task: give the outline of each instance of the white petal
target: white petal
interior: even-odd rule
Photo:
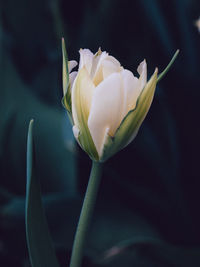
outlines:
[[[85,67],[83,67],[78,73],[76,77],[71,90],[72,92],[72,115],[74,122],[75,125],[79,126],[82,122],[83,118],[82,117],[84,113],[84,119],[88,119],[92,98],[94,88],[95,88],[89,75]]]
[[[119,61],[117,60],[113,57],[108,55],[108,53],[104,52],[103,51],[99,59],[98,58],[98,63],[97,65],[95,73],[94,71],[94,76],[93,81],[96,86],[106,78],[113,73],[121,71],[123,69],[120,65]]]
[[[76,67],[78,63],[74,60],[72,60],[68,62],[68,66],[69,74],[72,70],[72,69]]]
[[[120,63],[118,62],[119,64],[118,64],[113,60],[114,58],[110,56],[102,62],[103,74],[103,76],[104,80],[106,78],[113,73],[118,72],[121,70],[120,65]]]
[[[140,82],[140,86],[142,87],[141,91],[143,89],[147,82],[147,66],[145,58],[139,65],[137,69],[138,73],[140,74],[139,80]]]
[[[94,57],[93,59],[92,74],[91,72],[93,79],[94,77],[98,71],[104,59],[106,59],[108,57],[108,53],[104,51],[103,52],[99,51],[101,52],[97,52]]]
[[[107,60],[108,60],[113,63],[116,67],[117,68],[119,68],[121,65],[119,61],[114,57],[112,56],[108,56]]]
[[[103,52],[98,56],[94,57],[92,70],[91,75],[91,76],[93,79],[93,81],[96,86],[103,80],[102,63],[108,56],[108,52],[107,54],[105,51]]]
[[[73,131],[74,136],[77,140],[78,138],[80,130],[79,129],[75,124],[72,129]]]
[[[73,83],[76,77],[78,72],[76,71],[75,71],[69,74],[69,82],[72,89]]]
[[[112,74],[95,88],[94,93],[92,98],[92,102],[89,116],[88,121],[88,127],[90,131],[93,140],[98,152],[99,156],[101,156],[102,151],[105,140],[105,136],[109,130],[109,135],[113,136],[120,123],[122,119],[122,107],[121,103],[123,102],[123,92],[121,86],[121,81],[120,72]]]
[[[125,69],[121,72],[123,84],[124,94],[124,116],[131,110],[135,108],[137,100],[140,94],[141,90],[140,82],[139,82],[138,78],[135,77],[131,71]]]
[[[79,70],[83,68],[85,66],[89,74],[91,74],[91,72],[93,61],[94,54],[88,49],[80,49],[79,54],[80,52],[80,59],[79,66]]]

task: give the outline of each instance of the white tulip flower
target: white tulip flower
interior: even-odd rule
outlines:
[[[131,71],[123,68],[117,59],[107,53],[100,50],[94,55],[89,49],[80,49],[80,58],[78,70],[71,72],[73,68],[77,65],[76,61],[67,61],[65,46],[63,41],[63,91],[64,95],[63,102],[67,110],[72,122],[74,135],[79,144],[88,154],[93,160],[103,162],[118,151],[127,146],[135,137],[151,105],[154,95],[157,82],[157,68],[147,83],[147,65],[145,59],[140,63],[137,71],[140,77],[135,77]]]

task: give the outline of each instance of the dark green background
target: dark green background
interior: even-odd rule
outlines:
[[[85,266],[113,266],[117,267],[142,266],[200,266],[200,176],[199,171],[200,129],[199,125],[200,81],[199,63],[200,57],[200,35],[193,22],[200,16],[200,4],[198,0],[140,0],[136,1],[104,0],[95,1],[91,0],[76,1],[58,0],[0,0],[0,266],[29,266],[25,240],[24,213],[24,201],[26,181],[26,141],[29,119],[34,118],[34,135],[36,146],[37,174],[40,179],[48,221],[61,265],[65,266],[70,254],[73,234],[80,208],[81,200],[86,186],[91,164],[90,160],[74,143],[69,122],[61,103],[62,91],[61,72],[62,68],[61,37],[65,37],[69,58],[79,60],[78,48],[89,48],[94,52],[100,47],[116,57],[122,65],[136,73],[136,67],[145,57],[148,65],[148,75],[151,75],[155,67],[162,71],[178,47],[181,53],[168,74],[158,85],[153,104],[147,117],[133,143],[116,155],[105,164],[103,176],[93,222],[89,234],[85,256]]]

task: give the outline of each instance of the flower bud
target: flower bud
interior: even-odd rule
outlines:
[[[92,160],[99,161],[104,161],[126,146],[135,138],[142,123],[151,105],[155,91],[157,80],[157,67],[147,83],[147,65],[145,59],[141,62],[137,70],[139,77],[134,76],[132,72],[122,67],[118,60],[108,54],[107,52],[99,50],[95,55],[88,49],[80,49],[80,60],[77,72],[71,72],[72,68],[76,66],[76,61],[67,61],[66,53],[63,40],[63,89],[64,95],[63,102],[67,110],[72,122],[74,135],[79,144],[85,152],[89,155]]]

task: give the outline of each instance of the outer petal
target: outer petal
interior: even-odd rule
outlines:
[[[80,49],[79,54],[80,52],[80,59],[79,66],[79,70],[83,68],[85,66],[89,74],[91,74],[92,67],[94,54],[88,49]]]
[[[64,38],[62,38],[62,45],[63,63],[63,97],[62,102],[64,106],[67,110],[71,121],[72,121],[71,114],[71,91],[70,89],[74,78],[74,74],[69,74],[69,73],[77,64],[77,62],[73,60],[74,61],[68,61],[68,59],[65,45]]]
[[[72,72],[69,74],[69,80],[70,86],[72,89],[73,83],[76,77],[78,72],[76,71]]]
[[[147,66],[145,58],[139,65],[137,69],[137,70],[140,75],[139,79],[140,83],[141,90],[143,89],[146,84],[147,80]]]
[[[65,45],[64,38],[62,38],[62,47],[63,63],[62,75],[63,77],[63,94],[64,98],[67,92],[69,79],[68,61],[68,59]]]
[[[77,71],[73,71],[75,72],[71,72],[69,75],[69,80],[67,90],[64,96],[63,97],[62,101],[64,106],[67,110],[69,113],[70,117],[72,116],[71,101],[71,89],[73,85],[75,79],[77,75]],[[72,120],[71,117],[70,119]]]
[[[94,87],[94,86],[88,73],[85,67],[83,67],[79,72],[73,84],[72,91],[72,115],[75,127],[74,128],[74,132],[75,136],[78,140],[79,143],[85,151],[89,154],[92,159],[98,160],[98,155],[89,131],[87,124],[91,103]]]
[[[75,125],[79,125],[79,124],[82,119],[79,114],[82,114],[85,120],[86,118],[86,121],[89,115],[93,92],[95,87],[94,86],[87,71],[85,67],[83,67],[79,72],[75,81],[74,82],[72,89],[72,113],[74,120]]]
[[[72,129],[73,131],[74,136],[77,140],[78,139],[80,132],[79,128],[75,125],[74,125]]]
[[[111,75],[96,87],[92,100],[92,103],[88,120],[88,127],[90,131],[93,140],[98,152],[99,156],[101,156],[102,151],[104,144],[105,138],[105,134],[108,132],[109,135],[113,136],[120,123],[122,119],[122,106],[121,104],[123,100],[123,91],[121,87],[121,78],[119,73],[115,73]]]
[[[72,69],[76,67],[78,63],[74,60],[72,60],[68,62],[68,68],[69,74],[72,70]]]
[[[129,111],[129,112],[123,120],[120,125],[116,132],[115,136],[112,138],[108,136],[107,141],[104,146],[103,152],[100,161],[104,161],[111,156],[129,144],[135,137],[143,121],[147,114],[152,102],[155,91],[157,80],[157,73],[158,71],[157,68],[151,78],[142,91],[139,97],[134,110]]]
[[[137,77],[135,77],[131,71],[124,69],[126,70],[122,70],[121,75],[122,75],[122,79],[124,91],[124,108],[123,117],[125,117],[125,116],[128,112],[129,111],[135,108],[137,100],[141,92],[140,82],[139,81]]]

